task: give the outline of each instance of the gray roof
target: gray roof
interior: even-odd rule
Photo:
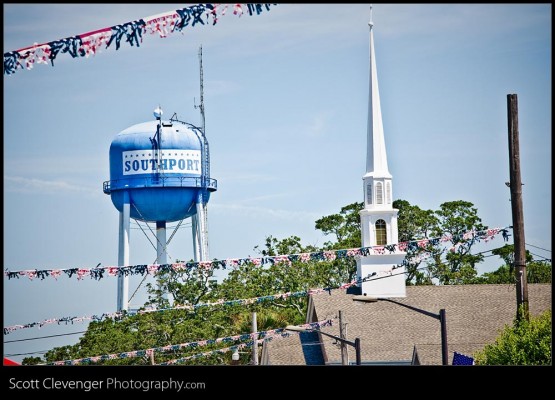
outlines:
[[[324,365],[324,360],[318,332],[303,332],[268,342],[264,342],[262,349],[260,364],[265,365],[279,364],[284,365]],[[271,354],[267,351],[269,342],[272,344],[273,354],[279,354],[280,358],[277,363],[274,363]]]
[[[445,309],[448,349],[448,360],[451,365],[454,352],[472,357],[473,353],[494,342],[505,325],[512,326],[516,313],[516,290],[514,285],[481,285],[427,286],[407,286],[405,298],[392,298],[371,303],[353,301],[353,296],[340,289],[312,295],[309,302],[307,320],[311,322],[337,317],[340,309],[346,328],[346,338],[352,342],[357,336],[361,342],[361,356],[363,363],[380,364],[411,363],[416,352],[420,365],[442,365],[441,332],[439,320],[406,307],[410,306],[437,315],[441,309]],[[294,336],[271,341],[264,344],[262,364],[279,365],[308,365],[305,355],[299,336]],[[537,315],[551,308],[551,284],[528,284],[529,307],[532,315]],[[332,338],[320,335],[321,350],[325,364],[341,364],[341,351]],[[337,318],[331,327],[325,327],[321,330],[339,337],[339,324]],[[353,346],[347,346],[350,362],[354,364],[355,354]],[[313,353],[316,346],[311,343]]]

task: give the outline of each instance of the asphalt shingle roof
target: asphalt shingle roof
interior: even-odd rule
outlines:
[[[406,307],[408,306],[438,315],[441,308],[445,309],[449,360],[451,364],[454,351],[469,356],[495,340],[506,325],[512,325],[516,314],[516,290],[514,285],[483,285],[425,286],[407,286],[405,298],[393,298],[371,303],[353,301],[353,295],[341,290],[321,293],[312,296],[313,313],[309,312],[312,321],[338,317],[338,310],[342,311],[343,322],[347,324],[346,339],[353,341],[357,336],[361,341],[362,363],[406,363],[412,361],[415,348],[421,365],[441,365],[442,361],[440,321],[432,317]],[[304,354],[299,336],[295,335],[290,337],[265,343],[266,363],[273,365],[307,365],[307,359]],[[528,284],[529,307],[532,315],[537,315],[552,307],[551,284]],[[341,362],[340,346],[333,344],[334,339],[320,335],[323,344],[321,348],[324,362],[333,364]],[[321,328],[325,332],[339,337],[339,324],[336,319],[331,327]],[[355,361],[354,347],[347,346],[350,363]]]

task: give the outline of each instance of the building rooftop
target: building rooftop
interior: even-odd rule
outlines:
[[[469,356],[486,345],[494,342],[505,325],[512,326],[516,313],[516,290],[514,285],[503,284],[495,285],[482,284],[478,285],[422,286],[410,286],[406,288],[407,296],[403,298],[389,298],[370,303],[353,301],[354,295],[338,290],[312,295],[308,302],[307,323],[337,317],[340,309],[346,328],[346,338],[351,341],[358,337],[361,342],[361,356],[363,364],[410,364],[417,357],[419,365],[442,365],[441,329],[440,320],[414,309],[438,315],[441,309],[445,309],[448,349],[448,360],[450,365],[455,352]],[[262,364],[277,365],[312,365],[319,360],[326,364],[341,364],[341,353],[339,345],[333,343],[334,339],[319,334],[321,346],[315,345],[313,336],[294,336],[264,343]],[[551,308],[551,284],[528,284],[529,307],[532,315],[538,315]],[[325,332],[339,337],[339,323],[337,318],[332,326],[321,328]],[[350,362],[355,363],[355,352],[353,346],[347,346]]]

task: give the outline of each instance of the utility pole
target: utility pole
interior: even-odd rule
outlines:
[[[520,168],[519,134],[518,123],[518,103],[516,94],[507,94],[508,126],[509,159],[510,169],[510,188],[513,226],[514,242],[514,266],[516,282],[517,312],[517,321],[522,318],[529,319],[528,311],[529,310],[526,265],[526,258],[524,224],[522,200],[522,186]]]
[[[341,340],[341,353],[342,365],[349,365],[349,361],[348,354],[345,342]],[[338,313],[339,315],[339,319],[340,337],[341,339],[346,340],[346,327],[344,323],[343,324],[342,312],[340,309]]]
[[[448,346],[447,335],[446,314],[445,309],[440,309],[439,313],[439,317],[441,332],[442,365],[449,365],[448,356]]]
[[[257,346],[258,335],[254,335],[257,331],[257,317],[256,312],[252,312],[252,331],[253,335],[252,340],[253,338],[252,355],[252,359],[253,365],[258,365],[258,344]]]

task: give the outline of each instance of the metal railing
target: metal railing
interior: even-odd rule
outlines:
[[[153,174],[151,176],[145,177],[134,177],[112,180],[103,182],[103,192],[106,194],[110,194],[113,190],[117,190],[141,188],[178,187],[189,188],[203,188],[203,177],[190,177],[180,176],[176,177],[170,176],[164,176]],[[205,178],[207,191],[217,191],[217,180],[210,178]]]

